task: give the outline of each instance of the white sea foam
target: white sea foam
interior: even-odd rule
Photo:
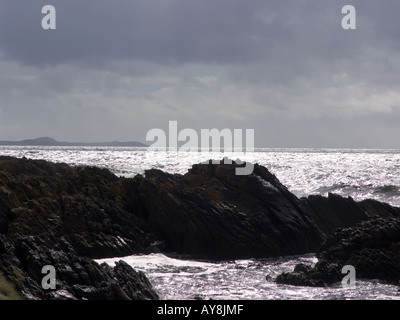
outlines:
[[[192,299],[239,300],[269,300],[273,299],[296,300],[350,299],[359,300],[400,300],[400,293],[397,286],[384,284],[374,281],[357,280],[355,288],[343,288],[338,284],[331,287],[304,287],[276,284],[274,280],[279,273],[293,271],[294,266],[298,263],[314,265],[317,259],[312,255],[285,257],[270,259],[255,259],[228,261],[217,263],[170,258],[162,254],[152,254],[148,255],[132,256],[118,258],[95,260],[99,263],[106,263],[113,267],[116,261],[123,260],[136,269],[144,272],[158,292],[161,298],[168,300]]]

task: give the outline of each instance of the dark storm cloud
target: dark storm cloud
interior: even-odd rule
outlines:
[[[244,61],[262,57],[266,52],[265,40],[267,44],[275,37],[284,40],[286,31],[278,17],[266,22],[255,16],[260,8],[266,7],[264,1],[210,1],[157,0],[147,1],[107,1],[103,0],[93,1],[50,1],[57,11],[57,30],[45,32],[40,28],[41,9],[48,1],[5,1],[1,3],[0,18],[2,22],[0,31],[1,49],[8,59],[16,59],[22,63],[37,65],[74,62],[95,63],[103,63],[113,59],[129,59],[150,60],[161,63],[176,62],[221,62]]]
[[[254,0],[148,0],[127,0],[67,1],[55,0],[51,1],[3,0],[0,5],[0,49],[8,59],[14,59],[29,65],[37,65],[70,63],[103,64],[111,60],[132,59],[165,63],[247,63],[255,60],[278,59],[301,59],[307,56],[328,59],[336,59],[353,53],[362,44],[369,44],[372,34],[377,45],[393,42],[397,44],[396,38],[399,33],[396,14],[400,8],[400,3],[393,1],[356,1],[360,26],[356,38],[350,33],[344,34],[340,26],[341,8],[347,1],[304,1],[292,0],[276,1]],[[57,11],[57,30],[45,32],[41,27],[41,7],[47,4],[54,5]]]

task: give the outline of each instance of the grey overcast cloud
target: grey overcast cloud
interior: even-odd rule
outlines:
[[[95,142],[116,140],[145,142],[146,133],[153,128],[167,129],[169,120],[178,120],[178,128],[255,129],[255,146],[265,147],[400,148],[400,0],[353,0],[341,1],[295,0],[270,1],[264,0],[61,0],[0,0],[0,140],[17,140],[47,136],[63,141]],[[342,7],[349,4],[356,8],[357,30],[342,29]],[[44,5],[53,5],[56,10],[56,30],[44,30],[41,25]]]

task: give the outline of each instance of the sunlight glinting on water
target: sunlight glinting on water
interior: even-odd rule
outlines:
[[[6,155],[36,159],[42,159],[74,165],[88,165],[108,168],[118,176],[132,177],[138,174],[144,174],[145,170],[153,168],[172,173],[184,174],[195,164],[211,159],[221,160],[225,156],[234,160],[239,159],[259,164],[268,168],[292,192],[299,197],[314,194],[326,195],[330,192],[345,196],[351,196],[357,201],[370,198],[389,203],[396,206],[400,206],[400,150],[357,150],[325,149],[256,149],[256,152],[244,153],[179,152],[147,152],[146,148],[112,147],[20,147],[0,146],[1,155]]]
[[[116,261],[123,260],[137,270],[144,271],[162,299],[170,300],[193,299],[212,299],[219,300],[223,299],[242,300],[269,300],[273,299],[288,300],[354,299],[360,300],[375,299],[389,299],[400,300],[399,287],[392,285],[388,285],[373,281],[356,281],[356,288],[342,288],[340,284],[325,288],[301,287],[277,284],[273,281],[279,273],[292,271],[297,262],[312,265],[318,260],[312,255],[289,257],[284,257],[272,259],[256,259],[229,261],[217,263],[209,262],[203,262],[170,258],[162,254],[149,254],[151,255],[135,256],[97,260],[98,263],[106,263],[113,266]]]

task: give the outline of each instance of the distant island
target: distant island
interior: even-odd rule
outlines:
[[[124,142],[117,141],[107,142],[91,142],[87,143],[81,142],[61,142],[49,137],[40,137],[35,139],[28,139],[17,141],[0,141],[0,145],[26,146],[104,146],[127,147],[147,147],[147,145],[136,141]]]

